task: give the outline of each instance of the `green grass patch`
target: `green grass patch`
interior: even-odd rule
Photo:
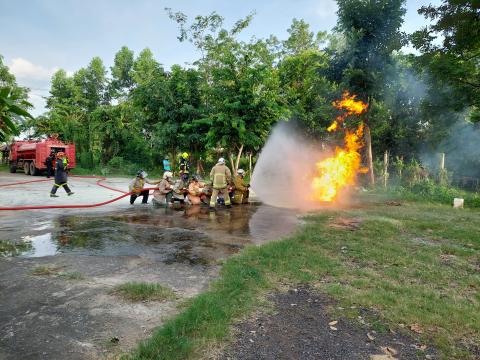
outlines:
[[[31,273],[33,275],[42,276],[59,275],[61,270],[64,267],[51,265],[47,265],[45,266],[38,266],[33,269]]]
[[[455,210],[448,206],[406,202],[401,206],[386,206],[383,199],[369,196],[370,200],[351,210],[328,210],[306,217],[307,222],[299,232],[288,238],[258,247],[248,247],[224,263],[219,279],[213,283],[208,291],[193,299],[179,315],[169,321],[148,340],[140,344],[136,351],[125,356],[130,359],[187,359],[218,342],[229,340],[229,329],[233,322],[246,316],[258,307],[258,301],[268,292],[288,284],[306,283],[336,298],[342,307],[366,308],[378,315],[378,319],[370,324],[378,331],[407,331],[412,324],[419,324],[423,334],[409,333],[421,341],[437,348],[443,359],[475,359],[475,354],[467,349],[480,343],[480,237],[477,232],[480,227],[480,211],[467,209]],[[329,226],[338,219],[361,219],[358,230]]]
[[[85,277],[82,273],[72,271],[74,272],[62,272],[58,273],[58,276],[68,280],[81,280],[85,279]]]
[[[135,302],[148,300],[153,301],[163,301],[175,299],[175,293],[170,289],[159,284],[153,283],[133,282],[129,282],[117,286],[112,290],[112,294],[118,295],[129,301]]]
[[[20,255],[20,254],[29,250],[33,247],[32,246],[31,244],[27,242],[23,242],[17,243],[8,241],[0,240],[0,256],[4,257],[8,257]]]

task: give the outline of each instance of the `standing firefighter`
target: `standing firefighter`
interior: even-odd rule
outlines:
[[[130,204],[133,205],[137,197],[142,196],[142,204],[148,204],[149,190],[144,190],[145,183],[152,184],[157,184],[161,181],[152,181],[147,178],[148,174],[144,171],[140,169],[137,174],[136,178],[132,181],[129,187],[130,192],[132,193],[130,197]]]
[[[185,182],[185,174],[188,181],[189,171],[189,163],[188,158],[189,160],[189,154],[186,152],[185,152],[181,154],[179,169],[180,169],[180,176]]]
[[[63,152],[58,152],[57,157],[55,169],[55,183],[51,191],[50,196],[53,197],[58,197],[56,193],[59,187],[63,187],[69,196],[74,194],[70,189],[67,184],[67,174],[68,162],[66,157]]]
[[[45,164],[47,168],[47,178],[50,178],[54,173],[55,154],[56,153],[52,150],[49,156],[46,158],[45,163]]]
[[[243,204],[248,203],[249,191],[249,189],[250,185],[245,183],[244,179],[245,173],[246,172],[242,169],[238,169],[237,174],[234,179],[234,187],[235,187],[233,199],[233,203],[236,204]]]
[[[217,198],[219,194],[223,195],[225,200],[225,204],[229,209],[231,206],[230,198],[228,192],[228,185],[231,180],[231,173],[229,169],[225,164],[225,158],[220,158],[217,163],[212,169],[210,173],[210,177],[212,182],[212,189],[213,187],[212,195],[210,201],[210,210],[214,210],[216,205]]]

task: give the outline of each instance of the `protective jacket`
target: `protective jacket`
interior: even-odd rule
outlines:
[[[243,177],[239,175],[236,175],[233,181],[234,182],[235,190],[243,193],[247,191],[248,191],[247,183],[246,185],[243,178]]]
[[[168,180],[164,179],[162,179],[159,184],[159,189],[154,191],[153,195],[155,200],[163,204],[166,200],[168,194],[172,192],[172,185]]]
[[[201,202],[201,195],[205,193],[203,192],[204,184],[200,182],[193,182],[193,181],[189,184],[188,189],[188,198],[190,202],[194,205],[200,204]]]
[[[226,188],[228,184],[231,180],[231,173],[228,167],[224,164],[216,164],[212,169],[210,173],[210,178],[212,182],[213,189],[222,189]]]
[[[67,175],[66,171],[67,167],[65,165],[63,160],[61,159],[57,159],[56,161],[55,174],[55,183],[58,184],[67,183]]]
[[[129,187],[129,191],[135,193],[135,194],[139,194],[143,190],[145,183],[152,184],[157,184],[160,182],[158,181],[152,181],[148,179],[146,179],[142,178],[138,176],[130,183]]]

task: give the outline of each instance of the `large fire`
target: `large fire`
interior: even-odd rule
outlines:
[[[326,130],[330,132],[344,130],[344,147],[336,147],[334,156],[325,159],[316,163],[316,171],[312,182],[313,196],[315,200],[330,202],[336,198],[340,190],[347,186],[355,184],[357,174],[366,172],[368,169],[361,167],[361,156],[359,151],[363,146],[363,124],[360,124],[355,130],[351,130],[345,127],[344,123],[347,117],[352,115],[359,116],[368,110],[368,104],[356,99],[356,95],[351,95],[347,92],[344,92],[342,99],[334,102],[333,106],[343,111]]]

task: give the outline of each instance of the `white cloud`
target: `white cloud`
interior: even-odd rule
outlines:
[[[50,80],[50,79],[54,72],[59,69],[56,67],[50,68],[46,68],[40,65],[33,64],[33,63],[25,59],[21,58],[13,58],[9,67],[10,71],[15,75],[17,79],[24,80],[33,80],[37,81],[44,80]]]

